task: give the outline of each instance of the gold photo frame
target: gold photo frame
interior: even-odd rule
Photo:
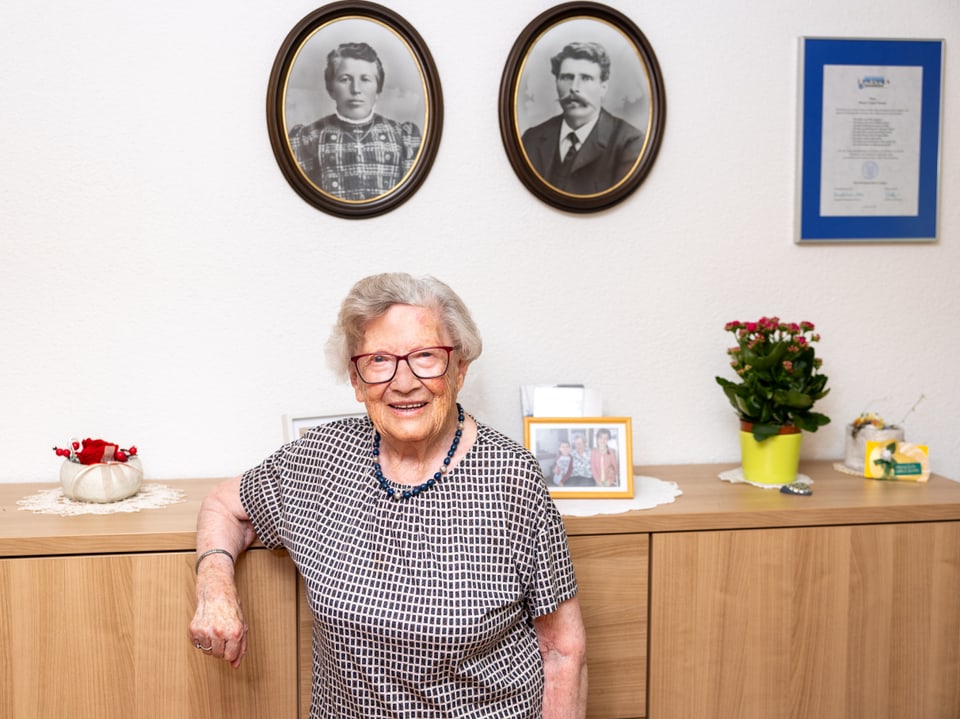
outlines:
[[[533,453],[540,464],[551,495],[555,498],[632,498],[634,493],[632,446],[632,425],[630,417],[554,418],[524,417],[524,446]]]

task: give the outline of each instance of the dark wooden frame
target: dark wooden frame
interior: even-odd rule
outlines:
[[[509,160],[519,179],[532,193],[545,202],[563,210],[574,212],[594,212],[610,207],[622,201],[637,189],[652,167],[661,143],[665,125],[666,101],[664,84],[657,58],[648,40],[634,23],[620,12],[604,5],[591,2],[569,2],[551,8],[534,19],[518,37],[508,57],[501,80],[499,102],[499,113],[501,137]],[[649,106],[646,115],[646,131],[642,149],[630,172],[622,179],[603,192],[586,195],[571,194],[552,185],[538,173],[529,160],[521,139],[524,130],[519,127],[517,108],[520,85],[526,64],[534,47],[552,31],[571,20],[590,20],[614,28],[632,48],[645,75]],[[544,67],[542,71],[549,74],[549,67]]]
[[[325,212],[344,218],[362,218],[376,216],[394,209],[412,196],[424,181],[436,156],[442,132],[443,106],[441,85],[434,61],[423,39],[406,20],[388,8],[361,0],[346,0],[326,5],[305,16],[288,34],[277,55],[270,75],[266,105],[268,132],[273,151],[282,173],[295,192],[308,203]],[[417,68],[423,88],[424,121],[421,128],[422,140],[417,159],[406,177],[389,192],[368,200],[346,200],[325,192],[310,180],[296,161],[290,144],[286,119],[288,83],[298,57],[307,43],[341,20],[370,21],[372,30],[379,26],[396,36],[397,42],[405,46]],[[325,93],[325,87],[318,88]]]

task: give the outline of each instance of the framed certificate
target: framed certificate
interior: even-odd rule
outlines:
[[[830,242],[936,242],[938,235],[938,216],[943,40],[897,40],[802,38],[800,44],[800,77],[797,198],[798,214],[796,242],[807,244]]]

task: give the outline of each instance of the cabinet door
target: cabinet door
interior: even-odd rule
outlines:
[[[821,719],[956,718],[960,699],[960,522],[661,534],[652,536],[649,709],[651,719],[678,717],[761,717],[768,719],[817,717]]]
[[[569,541],[580,590],[579,599],[587,633],[588,693],[588,719],[619,719],[645,716],[646,704],[647,586],[648,558],[648,534],[620,535],[572,536]]]
[[[0,687],[0,716],[21,719],[68,717],[75,719],[128,719],[297,717],[297,656],[295,570],[286,555],[260,550],[247,551],[238,564],[238,583],[249,626],[248,652],[239,670],[202,654],[190,644],[187,627],[195,609],[193,583],[194,553],[0,559]]]

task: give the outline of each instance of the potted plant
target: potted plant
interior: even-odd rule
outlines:
[[[792,481],[796,475],[802,431],[814,432],[831,421],[824,414],[812,411],[813,405],[830,391],[826,388],[827,376],[819,372],[823,361],[816,356],[814,345],[820,338],[811,322],[786,323],[775,317],[762,317],[754,322],[733,321],[725,324],[725,331],[733,333],[737,344],[728,350],[731,365],[740,382],[715,377],[741,421],[741,448],[744,454],[744,477],[750,481],[781,484]],[[780,445],[789,445],[788,467],[776,469],[771,465],[778,461]],[[752,452],[761,454],[760,458],[747,454]]]

